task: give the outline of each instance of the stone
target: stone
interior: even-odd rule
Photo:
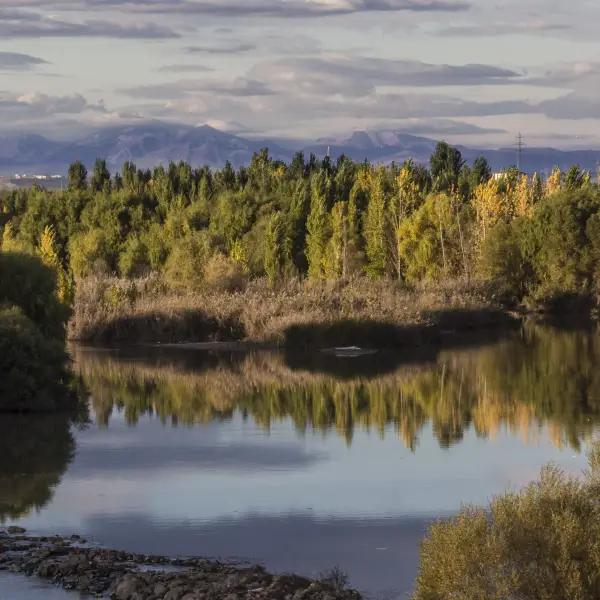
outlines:
[[[116,585],[114,592],[114,597],[118,600],[133,600],[133,595],[140,591],[140,583],[136,576],[131,574],[127,574]]]
[[[10,526],[7,528],[7,532],[11,535],[17,535],[26,533],[26,529],[18,526]]]

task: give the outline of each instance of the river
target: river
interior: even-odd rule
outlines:
[[[71,349],[89,411],[87,419],[73,425],[60,416],[3,416],[0,426],[0,517],[6,525],[18,524],[32,533],[82,534],[95,543],[130,551],[176,555],[188,554],[264,563],[270,570],[315,576],[337,566],[349,575],[351,584],[370,598],[394,600],[408,597],[417,573],[419,543],[432,520],[453,515],[463,503],[483,504],[503,490],[520,488],[537,477],[540,468],[550,460],[574,474],[585,468],[586,452],[600,425],[600,337],[596,331],[555,329],[535,325],[488,340],[464,341],[454,347],[356,357],[338,357],[322,353],[183,351],[169,348]],[[0,575],[0,600],[54,598],[46,588],[14,576]],[[56,590],[56,599],[72,597]]]

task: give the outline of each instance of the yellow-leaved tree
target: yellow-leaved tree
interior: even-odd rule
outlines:
[[[47,225],[44,229],[40,238],[38,249],[38,253],[43,263],[55,270],[57,277],[57,294],[60,300],[69,305],[73,299],[74,288],[73,279],[64,267],[59,255],[56,239],[56,234],[52,225]]]

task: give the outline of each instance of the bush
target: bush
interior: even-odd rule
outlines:
[[[488,511],[478,508],[464,508],[454,519],[433,525],[421,548],[421,563],[413,600],[509,600],[595,600],[600,596],[600,447],[596,447],[590,459],[590,469],[583,480],[568,476],[557,468],[550,465],[543,470],[539,481],[528,486],[520,493],[507,493],[494,499]]]
[[[129,237],[119,257],[119,269],[121,276],[128,277],[139,277],[145,275],[150,271],[150,267],[148,255],[148,250],[144,242],[137,237]]]
[[[103,274],[109,272],[114,258],[111,252],[108,238],[101,228],[92,229],[85,233],[74,235],[69,242],[70,263],[74,276],[83,277],[93,274]]]
[[[593,245],[588,236],[595,238],[596,215],[600,212],[600,200],[596,194],[584,189],[577,192],[561,193],[551,197],[538,205],[531,221],[522,233],[526,259],[530,260],[534,275],[534,286],[530,291],[536,297],[543,300],[567,294],[588,294],[592,291],[596,266],[594,260]]]
[[[200,234],[189,234],[174,243],[164,268],[164,279],[169,286],[174,289],[191,290],[195,290],[201,287],[203,280],[203,269],[207,259],[209,251],[209,244],[207,236]]]
[[[221,254],[215,254],[208,261],[204,269],[204,281],[206,286],[210,289],[216,291],[240,291],[246,286],[247,278],[242,265],[239,263]]]
[[[507,296],[521,298],[524,291],[527,270],[525,264],[520,243],[519,233],[514,224],[501,223],[492,228],[482,243],[479,265],[479,271],[484,280],[492,282],[502,296]]]
[[[72,406],[72,398],[67,387],[68,377],[65,367],[67,360],[64,344],[61,340],[53,339],[41,333],[34,323],[16,306],[0,308],[0,411],[48,411]]]
[[[58,300],[56,291],[57,281],[56,273],[51,268],[44,265],[38,258],[25,254],[6,252],[0,252],[0,305],[12,305],[20,307],[22,311],[40,330],[45,335],[58,339],[64,339],[66,322],[69,316],[69,309]]]

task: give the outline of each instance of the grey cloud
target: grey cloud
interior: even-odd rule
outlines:
[[[63,2],[62,6],[85,6],[95,8],[103,8],[109,5],[125,7],[140,11],[175,14],[194,13],[198,14],[234,17],[243,16],[306,17],[332,16],[357,13],[410,11],[415,12],[459,12],[468,10],[471,6],[468,2],[460,0],[294,0],[151,0],[73,0],[69,2]]]
[[[182,80],[167,83],[139,86],[122,90],[121,92],[131,97],[149,99],[163,99],[167,100],[200,93],[208,93],[218,96],[232,96],[245,97],[270,95],[274,93],[268,86],[257,80],[242,78],[237,78],[232,80],[216,79],[194,80]]]
[[[600,119],[600,101],[597,96],[585,96],[575,92],[558,98],[544,101],[539,104],[539,108],[541,112],[550,118],[557,119],[577,120],[582,119]]]
[[[12,70],[21,71],[28,70],[41,65],[49,64],[48,62],[40,58],[26,54],[9,52],[0,52],[0,70]]]
[[[438,136],[451,135],[476,135],[506,133],[505,129],[491,128],[478,126],[467,122],[448,119],[425,119],[423,120],[415,120],[395,126],[405,133],[420,135],[434,135]],[[377,128],[382,130],[382,127]]]
[[[177,74],[178,73],[189,73],[212,72],[216,69],[204,65],[184,64],[172,64],[168,65],[163,65],[157,69],[158,72],[171,73]]]
[[[487,65],[469,64],[460,66],[428,64],[416,61],[393,60],[365,57],[315,57],[290,59],[258,64],[249,72],[251,76],[287,90],[291,87],[304,94],[339,94],[351,96],[365,96],[373,93],[377,86],[421,86],[426,87],[503,84],[518,83],[521,75],[514,71]]]
[[[551,23],[538,21],[538,22],[485,23],[475,23],[463,25],[454,25],[437,29],[436,34],[449,37],[483,37],[513,35],[545,35],[553,33],[564,33],[572,30],[572,26],[564,23]]]
[[[6,116],[17,119],[26,118],[36,118],[52,116],[58,114],[78,114],[88,111],[104,112],[104,107],[100,104],[91,105],[81,94],[76,94],[65,96],[54,96],[36,93],[20,95],[12,95],[0,92],[0,111]]]
[[[187,52],[194,54],[239,54],[251,51],[256,49],[256,45],[251,43],[234,43],[229,43],[211,46],[191,46],[186,48]]]
[[[88,20],[78,23],[44,15],[30,11],[4,9],[0,8],[0,37],[7,38],[32,37],[98,37],[121,38],[154,39],[162,39],[179,37],[177,33],[166,27],[150,23],[144,24],[127,25],[103,20]]]

